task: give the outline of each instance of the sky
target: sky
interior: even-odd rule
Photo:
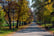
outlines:
[[[32,5],[32,0],[30,0],[30,5]]]
[[[32,1],[33,0],[29,0],[30,4],[31,7]]]
[[[33,11],[33,8],[31,6],[32,4],[32,0],[30,0],[30,6],[32,11]]]
[[[28,0],[30,4],[28,5],[31,6],[32,4],[32,0]]]

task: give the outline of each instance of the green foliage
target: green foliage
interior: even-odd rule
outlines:
[[[4,22],[4,14],[5,14],[3,10],[0,10],[0,25],[1,27]]]
[[[53,25],[51,24],[42,24],[41,26],[45,27],[46,26],[51,27]]]
[[[40,19],[43,23],[46,22],[51,22],[49,21],[53,20],[53,16],[52,18],[51,15],[50,15],[53,9],[52,7],[52,3],[50,4],[48,4],[42,0],[42,3],[41,0],[31,0],[35,3],[33,3],[32,7],[37,9],[34,10],[38,10],[36,13],[36,15],[39,17],[37,17],[39,21]],[[49,3],[52,1],[48,0]],[[34,2],[34,1],[35,1],[36,2]],[[46,4],[48,5],[45,5]]]
[[[50,28],[50,31],[54,31],[54,28]]]
[[[9,24],[2,24],[2,26],[7,27],[9,26]],[[14,26],[16,26],[16,23],[14,23]],[[11,25],[12,26],[13,26],[13,22]]]

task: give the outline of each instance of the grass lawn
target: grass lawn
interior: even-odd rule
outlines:
[[[52,31],[54,31],[54,28],[49,29]]]
[[[42,24],[41,26],[45,27],[45,25],[48,26],[52,26],[52,24]]]
[[[6,36],[8,34],[0,34],[0,36]]]
[[[10,31],[0,31],[0,36],[5,36],[10,33],[12,32]]]
[[[10,26],[7,24],[3,24],[3,26]],[[14,25],[15,27],[17,23],[14,23]],[[13,26],[13,23],[10,25]]]
[[[49,30],[53,32],[54,32],[54,28],[50,28]],[[48,25],[48,27],[53,25],[51,24],[46,24],[47,27]],[[41,26],[45,27],[45,24],[41,25]]]
[[[13,28],[13,24],[11,24],[12,28],[12,31],[11,29],[10,31],[8,26],[10,25],[6,24],[1,25],[4,26],[0,28],[0,36],[4,36],[12,32],[13,32]],[[15,29],[14,32],[15,31],[19,30],[15,28]],[[14,23],[14,26],[16,26],[16,23]]]
[[[5,36],[12,32],[13,32],[13,23],[12,26],[12,30],[9,30],[8,24],[3,24],[3,26],[0,31],[0,36]],[[19,29],[14,28],[16,29],[14,31],[20,30],[20,28],[22,28],[27,25],[23,25],[25,26],[19,26]],[[16,22],[14,25],[16,26]]]
[[[14,29],[10,30],[8,30],[10,29],[5,27],[3,28],[2,26],[2,29],[0,31],[0,36],[4,36],[14,31],[12,30]],[[15,31],[17,30],[17,29],[13,30]]]

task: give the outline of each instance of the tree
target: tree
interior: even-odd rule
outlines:
[[[43,20],[42,19],[43,11],[45,10],[43,6],[44,4],[44,2],[42,2],[39,0],[32,0],[36,2],[34,3],[33,3],[32,7],[37,9],[35,9],[35,13],[38,13],[36,14],[37,16],[39,21]],[[38,11],[37,12],[37,10],[38,10]],[[40,18],[41,18],[41,19],[40,20]]]
[[[18,14],[18,16],[16,28],[18,28],[18,25],[20,17],[25,13],[29,11],[28,4],[27,0],[20,0],[18,1],[19,7],[19,11],[17,12]]]
[[[8,19],[7,20],[9,21],[9,27],[11,29],[11,21],[13,21],[13,11],[14,11],[15,13],[14,13],[14,16],[16,16],[16,19],[15,20],[17,19],[17,15],[16,12],[18,12],[18,8],[20,8],[18,6],[20,6],[15,1],[12,1],[12,2],[8,3],[8,5],[7,6],[6,5],[4,10],[6,12],[6,14],[8,16]],[[15,9],[13,10],[13,9]],[[15,11],[14,10],[15,10]]]
[[[54,0],[32,0],[35,1],[33,5],[32,6],[33,8],[37,8],[35,10],[38,20],[39,21],[40,21],[44,24],[52,22],[51,21],[51,14],[53,11],[54,10],[53,5]],[[38,11],[37,12],[37,10],[38,10]],[[46,25],[45,24],[45,26],[46,26]]]
[[[0,5],[0,29],[1,27],[4,22],[4,15],[5,15],[4,11]]]

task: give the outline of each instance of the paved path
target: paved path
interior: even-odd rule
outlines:
[[[50,33],[43,29],[38,27],[38,25],[33,22],[31,23],[34,23],[29,26],[25,26],[29,28],[23,29],[11,35],[14,36],[52,36]]]

